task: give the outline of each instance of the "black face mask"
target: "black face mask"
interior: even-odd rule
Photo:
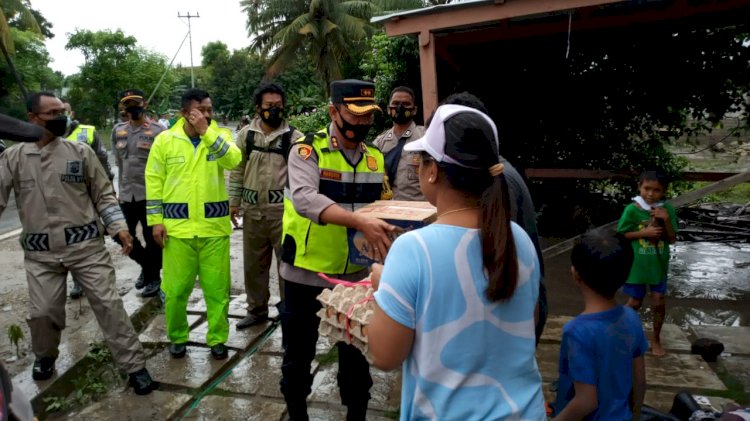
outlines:
[[[404,124],[408,123],[413,120],[415,107],[406,107],[400,103],[395,109],[391,108],[390,113],[393,121],[397,124]]]
[[[279,127],[284,119],[284,109],[280,107],[273,107],[266,109],[260,109],[260,116],[261,120],[274,129]]]
[[[56,137],[59,137],[64,135],[69,127],[70,121],[68,117],[64,115],[61,115],[51,120],[47,120],[44,127]]]
[[[126,112],[130,114],[132,120],[139,120],[142,115],[144,111],[144,108],[139,106],[131,106],[126,108]]]
[[[338,130],[342,135],[346,139],[353,142],[359,143],[363,142],[366,138],[368,134],[372,124],[352,124],[347,121],[342,117],[341,119],[343,123],[342,125],[336,124]]]

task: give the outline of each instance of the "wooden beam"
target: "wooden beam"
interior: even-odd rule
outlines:
[[[624,2],[626,0],[508,0],[500,3],[494,2],[482,3],[476,6],[470,5],[453,4],[447,7],[438,7],[434,13],[425,12],[424,14],[402,15],[385,22],[386,33],[390,36],[406,35],[466,26],[497,21],[510,18],[596,6],[607,4]]]
[[[419,46],[420,64],[422,95],[422,116],[427,119],[437,107],[438,101],[436,54],[436,48],[434,34],[429,31],[424,31],[419,34]]]
[[[716,193],[730,188],[741,183],[750,181],[750,170],[701,188],[689,192],[669,201],[675,208],[684,206],[702,198],[709,194]],[[582,236],[578,235],[549,247],[545,248],[542,252],[543,259],[549,259],[562,254],[570,250]],[[615,231],[618,221],[613,221],[597,228],[600,229]]]

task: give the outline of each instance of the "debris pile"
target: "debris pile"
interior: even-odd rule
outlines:
[[[750,242],[750,202],[744,205],[721,203],[712,203],[680,208],[678,212],[680,227],[678,234],[678,241],[700,241],[740,243],[745,242]]]

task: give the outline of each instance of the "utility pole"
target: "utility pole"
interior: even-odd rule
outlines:
[[[191,15],[189,11],[186,15],[181,15],[178,11],[178,18],[187,18],[188,22],[189,32],[188,30],[190,49],[191,71],[191,87],[194,88],[195,86],[195,82],[193,64],[193,55],[192,42],[191,19],[200,17],[197,11],[195,15]]]

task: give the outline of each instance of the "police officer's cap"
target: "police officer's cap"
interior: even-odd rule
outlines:
[[[359,80],[352,79],[342,80],[330,82],[331,102],[334,104],[344,104],[352,114],[359,115],[363,115],[368,114],[376,110],[382,111],[376,103],[374,95],[375,93],[375,84]]]
[[[126,89],[119,95],[120,101],[118,102],[123,103],[128,100],[143,101],[144,99],[144,91],[137,89]]]

